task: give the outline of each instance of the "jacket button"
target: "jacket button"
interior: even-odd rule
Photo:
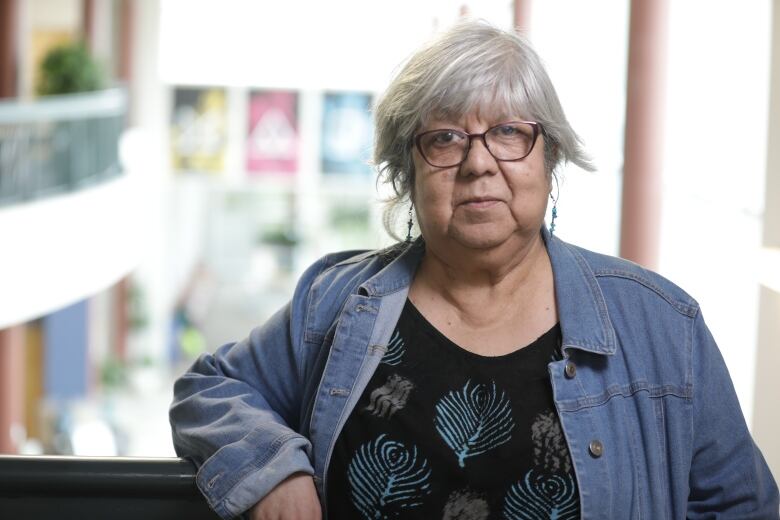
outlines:
[[[594,458],[598,458],[602,456],[603,452],[603,444],[598,440],[592,440],[589,444],[589,452]]]
[[[574,363],[570,361],[566,363],[564,371],[566,378],[571,379],[575,377],[576,373],[576,367]]]

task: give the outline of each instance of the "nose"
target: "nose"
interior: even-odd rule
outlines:
[[[470,143],[466,158],[462,164],[460,170],[463,175],[476,175],[493,174],[497,172],[498,166],[497,162],[488,149],[484,139],[484,135],[478,135],[470,136]]]

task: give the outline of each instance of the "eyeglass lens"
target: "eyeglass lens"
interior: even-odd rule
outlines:
[[[421,152],[426,160],[433,165],[439,167],[448,167],[457,165],[464,161],[470,147],[471,139],[479,138],[484,135],[485,143],[489,151],[496,159],[504,161],[518,160],[528,155],[533,147],[535,131],[533,124],[519,122],[512,122],[499,125],[491,128],[483,134],[469,135],[459,131],[451,129],[434,130],[420,135],[419,143]]]

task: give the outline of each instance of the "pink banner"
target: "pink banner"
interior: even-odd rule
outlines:
[[[292,174],[296,172],[298,164],[299,138],[297,119],[297,94],[293,92],[275,91],[259,91],[251,93],[249,103],[249,128],[247,144],[247,170],[251,173],[273,173]]]

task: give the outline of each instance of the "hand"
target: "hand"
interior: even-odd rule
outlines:
[[[319,500],[312,476],[304,473],[295,473],[280,483],[260,501],[249,510],[249,520],[321,520],[322,514]]]

